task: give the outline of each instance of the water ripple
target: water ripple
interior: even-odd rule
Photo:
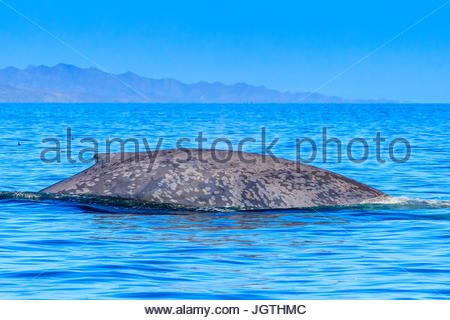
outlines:
[[[2,104],[0,108],[0,191],[0,235],[0,298],[7,299],[376,299],[446,299],[450,293],[448,279],[450,260],[450,158],[450,108],[446,105],[219,105],[134,105],[60,104],[18,105]],[[73,128],[75,150],[81,149],[80,138],[146,137],[152,144],[159,136],[164,138],[163,148],[173,147],[179,137],[195,138],[199,130],[210,140],[225,136],[235,145],[242,137],[252,137],[258,140],[261,126],[267,127],[268,138],[281,138],[274,150],[276,155],[295,160],[295,138],[309,136],[319,143],[323,127],[329,128],[329,135],[346,142],[355,137],[371,139],[377,131],[388,139],[404,136],[413,146],[411,160],[405,163],[376,163],[372,153],[368,162],[360,165],[344,160],[338,163],[332,154],[329,162],[313,164],[348,176],[394,195],[389,201],[365,203],[357,206],[276,210],[232,211],[195,211],[178,208],[156,207],[143,203],[108,198],[43,195],[35,192],[86,168],[89,164],[69,163],[63,158],[60,164],[44,164],[39,159],[43,138],[64,136],[67,125]],[[257,142],[245,151],[261,152]],[[382,149],[384,158],[388,149],[385,145]]]

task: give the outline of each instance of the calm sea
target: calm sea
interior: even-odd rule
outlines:
[[[0,203],[0,299],[332,299],[397,299],[450,298],[450,105],[316,105],[124,104],[0,104],[0,191],[34,192],[70,176],[91,165],[78,160],[79,151],[93,146],[92,138],[98,142],[99,151],[104,152],[107,138],[137,138],[141,149],[145,138],[152,150],[161,137],[161,148],[174,148],[178,139],[185,138],[183,145],[195,147],[199,131],[207,139],[202,146],[207,149],[216,138],[228,139],[235,149],[243,138],[254,138],[243,149],[260,153],[264,129],[267,146],[278,137],[272,152],[277,156],[296,160],[296,139],[309,138],[317,145],[316,160],[311,164],[343,174],[397,197],[393,203],[318,210],[297,210],[237,212],[207,212],[169,211],[89,204],[40,198],[31,194],[4,194]],[[60,162],[46,163],[40,158],[44,148],[55,147],[55,142],[42,142],[50,138],[58,139],[62,150]],[[323,131],[325,127],[329,138],[338,138],[342,145],[342,158],[339,162],[336,143],[327,145],[327,162],[323,161]],[[353,138],[360,138],[352,146],[352,159],[362,159],[367,151],[368,159],[360,164],[350,161],[346,149]],[[311,148],[304,142],[301,155],[304,159],[313,155]],[[410,159],[403,161],[407,151],[405,140],[393,140],[405,138],[411,149]],[[378,132],[383,139],[378,149],[374,140]],[[226,149],[227,144],[217,143],[217,148]],[[47,159],[55,156],[56,152],[45,154]],[[361,138],[367,142],[368,148],[364,150]],[[67,141],[67,128],[72,131]],[[73,149],[67,151],[68,140]]]

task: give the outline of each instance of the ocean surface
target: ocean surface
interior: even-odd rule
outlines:
[[[208,104],[0,104],[0,192],[0,230],[0,299],[448,299],[450,294],[450,105],[340,105],[256,104],[234,105]],[[92,156],[93,138],[98,144],[99,152],[105,152],[106,139],[123,138],[145,139],[152,149],[156,148],[158,139],[162,137],[161,148],[175,148],[178,139],[185,138],[183,146],[198,147],[195,139],[200,131],[206,140],[202,147],[209,148],[215,138],[229,139],[235,149],[243,138],[254,138],[243,150],[260,153],[265,130],[266,146],[278,138],[272,151],[275,156],[296,160],[296,139],[309,138],[317,145],[316,159],[310,164],[343,174],[379,189],[395,197],[391,202],[348,207],[259,211],[191,211],[155,209],[124,204],[44,198],[35,193],[92,165],[78,158],[80,151],[87,160]],[[322,143],[324,127],[328,138],[338,138],[343,146],[340,162],[336,143],[330,142],[325,150]],[[351,160],[347,153],[348,143],[355,138],[360,139],[351,145],[353,160],[362,159],[367,151],[367,160],[360,163]],[[56,152],[44,152],[57,145],[54,139],[58,139],[62,152],[60,162],[56,161]],[[311,147],[303,143],[300,156],[305,159],[313,155]],[[375,146],[377,133],[386,140]],[[216,148],[227,149],[226,143],[217,143]],[[366,141],[368,148],[364,151],[362,139]],[[67,140],[67,127],[72,134]],[[407,159],[408,143],[411,155]]]

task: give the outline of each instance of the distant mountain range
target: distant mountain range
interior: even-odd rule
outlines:
[[[302,92],[298,93],[282,92],[261,86],[254,86],[243,83],[239,83],[232,85],[226,85],[219,82],[201,82],[190,84],[183,83],[174,79],[155,79],[139,76],[131,72],[120,74],[111,74],[95,68],[81,68],[71,65],[61,63],[52,67],[44,66],[30,66],[24,69],[9,67],[0,70],[0,102],[167,102],[234,103],[312,103],[316,102],[325,103],[366,102],[372,103],[385,102],[391,102],[386,100],[376,100],[358,101],[312,93]]]

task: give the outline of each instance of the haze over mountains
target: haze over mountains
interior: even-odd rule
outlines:
[[[9,67],[0,70],[0,102],[177,102],[260,103],[272,102],[279,103],[297,102],[306,103],[318,102],[327,103],[358,102],[386,102],[384,101],[354,101],[337,97],[331,97],[316,93],[311,94],[303,92],[297,93],[285,92],[269,89],[263,86],[254,86],[243,83],[228,85],[217,82],[201,82],[190,84],[183,83],[174,79],[155,79],[139,76],[131,72],[116,75],[104,72],[96,68],[81,68],[71,65],[61,63],[52,67],[44,66],[30,66],[24,69]]]

